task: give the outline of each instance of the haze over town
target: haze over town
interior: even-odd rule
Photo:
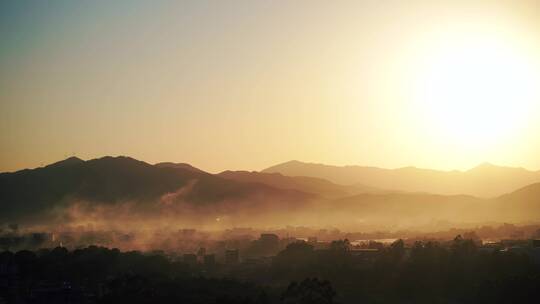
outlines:
[[[104,304],[109,303],[271,304],[398,303],[537,303],[540,293],[540,0],[464,0],[210,1],[204,0],[28,1],[0,0],[0,303]]]

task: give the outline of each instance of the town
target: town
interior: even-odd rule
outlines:
[[[196,284],[230,303],[273,303],[287,296],[287,290],[294,288],[307,288],[330,303],[337,299],[345,302],[362,297],[372,301],[394,301],[396,297],[418,301],[429,297],[429,289],[425,288],[435,283],[438,292],[452,299],[462,297],[480,302],[492,297],[493,289],[487,285],[481,289],[477,284],[500,284],[500,280],[522,280],[517,283],[527,297],[536,290],[540,265],[540,228],[532,226],[515,226],[506,224],[490,229],[492,234],[506,232],[510,236],[496,240],[482,240],[475,231],[467,231],[448,239],[439,237],[451,232],[441,232],[438,239],[429,234],[416,238],[395,239],[391,233],[347,233],[334,229],[316,229],[304,227],[290,227],[263,232],[252,228],[236,228],[218,232],[207,232],[194,229],[179,229],[175,233],[155,232],[149,237],[140,233],[124,234],[116,232],[93,231],[83,227],[71,231],[44,233],[18,231],[18,225],[5,226],[0,241],[0,288],[3,299],[9,303],[110,303],[132,297],[131,302],[139,303],[127,285],[139,288],[138,292],[145,292],[145,287],[136,284],[148,284],[157,299],[167,298],[182,299],[182,295],[173,295],[169,289],[180,281],[185,285]],[[202,298],[191,300],[195,303],[215,303]],[[215,280],[226,282],[232,285],[227,287],[217,284]],[[415,277],[415,286],[408,286],[411,275]],[[445,294],[459,285],[457,294]],[[510,269],[510,272],[496,272],[497,268]],[[455,276],[467,278],[456,282]],[[162,287],[163,280],[170,282]],[[497,298],[505,299],[505,293]],[[243,292],[233,291],[240,287]],[[488,268],[491,262],[495,269]],[[381,293],[383,287],[389,291]],[[498,290],[503,293],[511,290]],[[332,289],[330,293],[323,288]]]

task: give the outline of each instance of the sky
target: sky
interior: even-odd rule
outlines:
[[[0,172],[40,166],[74,155],[84,159],[123,154],[151,163],[164,161],[185,162],[213,173],[228,169],[259,170],[291,159],[338,165],[366,165],[390,168],[409,166],[447,170],[465,170],[484,162],[540,170],[540,1],[314,1],[0,1]]]

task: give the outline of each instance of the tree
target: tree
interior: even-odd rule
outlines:
[[[390,245],[390,255],[393,260],[397,262],[402,260],[405,254],[405,252],[404,241],[401,239],[399,239],[395,241]]]
[[[282,303],[291,304],[330,304],[335,302],[333,300],[336,294],[329,281],[321,281],[316,278],[307,278],[300,283],[292,282],[288,287],[286,291],[282,294],[281,299]]]
[[[457,235],[454,239],[451,245],[451,248],[452,252],[455,256],[462,257],[468,257],[472,256],[476,253],[477,249],[477,247],[473,240],[469,239],[464,239],[461,235]]]
[[[315,255],[313,247],[305,242],[297,242],[290,244],[274,258],[273,263],[274,269],[276,273],[283,276],[287,276],[288,280],[300,279],[309,276],[314,275],[315,265]]]
[[[345,240],[336,240],[331,242],[330,246],[330,250],[338,252],[348,252],[350,249],[351,244],[350,243],[348,239],[343,239]]]

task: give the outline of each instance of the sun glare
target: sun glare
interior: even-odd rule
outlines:
[[[475,38],[450,46],[446,45],[440,50],[433,52],[424,66],[417,84],[415,98],[428,123],[438,135],[468,148],[484,148],[519,132],[532,118],[534,108],[538,101],[538,72],[528,57],[508,44],[495,40],[488,41]]]

